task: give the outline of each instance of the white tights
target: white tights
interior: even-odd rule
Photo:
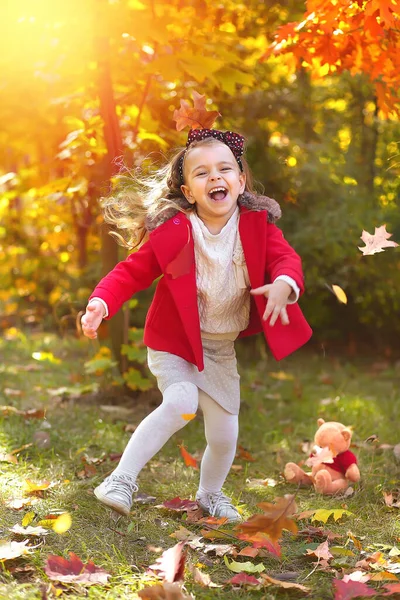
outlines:
[[[171,384],[164,392],[162,404],[143,420],[133,434],[114,473],[128,475],[135,480],[143,467],[164,445],[172,435],[184,427],[189,422],[181,416],[196,413],[199,405],[203,411],[207,446],[201,463],[199,493],[210,493],[219,492],[228,474],[234,459],[238,434],[238,415],[232,415],[215,402],[211,397],[191,383],[187,382]]]

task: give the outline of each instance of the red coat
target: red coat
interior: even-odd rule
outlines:
[[[98,283],[91,297],[100,297],[107,303],[109,311],[108,318],[112,317],[133,294],[150,286],[154,280],[161,276],[146,318],[144,333],[144,343],[150,348],[175,354],[196,365],[201,372],[204,368],[197,298],[194,245],[190,220],[181,212],[152,231],[148,241],[136,252],[120,263]],[[284,238],[280,229],[267,222],[267,211],[251,211],[241,206],[240,212],[239,231],[252,288],[256,288],[273,281],[281,274],[294,278],[302,293],[304,289],[301,259]],[[250,321],[247,329],[241,332],[239,338],[263,331],[274,358],[278,361],[295,351],[310,339],[312,331],[297,304],[287,305],[290,325],[283,326],[279,319],[273,327],[261,319],[266,305],[266,299],[263,295],[251,297]]]

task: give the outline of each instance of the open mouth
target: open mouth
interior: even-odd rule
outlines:
[[[224,200],[228,193],[227,189],[223,187],[216,187],[212,189],[211,189],[208,194],[214,201],[219,201]]]

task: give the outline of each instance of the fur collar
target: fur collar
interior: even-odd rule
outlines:
[[[281,209],[278,203],[273,199],[266,196],[251,194],[249,192],[245,192],[238,198],[238,204],[250,210],[257,211],[267,211],[268,223],[275,223],[282,215]],[[169,207],[157,215],[152,217],[146,216],[145,227],[148,233],[152,231],[165,222],[176,215],[180,211],[174,207]],[[181,206],[183,212],[188,212],[189,207],[193,210],[191,205],[183,198],[180,198],[174,201],[177,205]]]

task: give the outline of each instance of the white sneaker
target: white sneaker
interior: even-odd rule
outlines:
[[[132,495],[138,491],[138,487],[132,478],[127,475],[121,474],[110,474],[99,486],[95,488],[94,493],[97,499],[117,512],[126,516],[129,514],[132,504]]]
[[[243,520],[238,510],[233,505],[230,498],[225,495],[221,492],[217,492],[215,493],[206,493],[201,495],[197,492],[196,496],[196,500],[202,509],[209,513],[212,516],[218,518],[226,518],[229,523],[239,522]]]

